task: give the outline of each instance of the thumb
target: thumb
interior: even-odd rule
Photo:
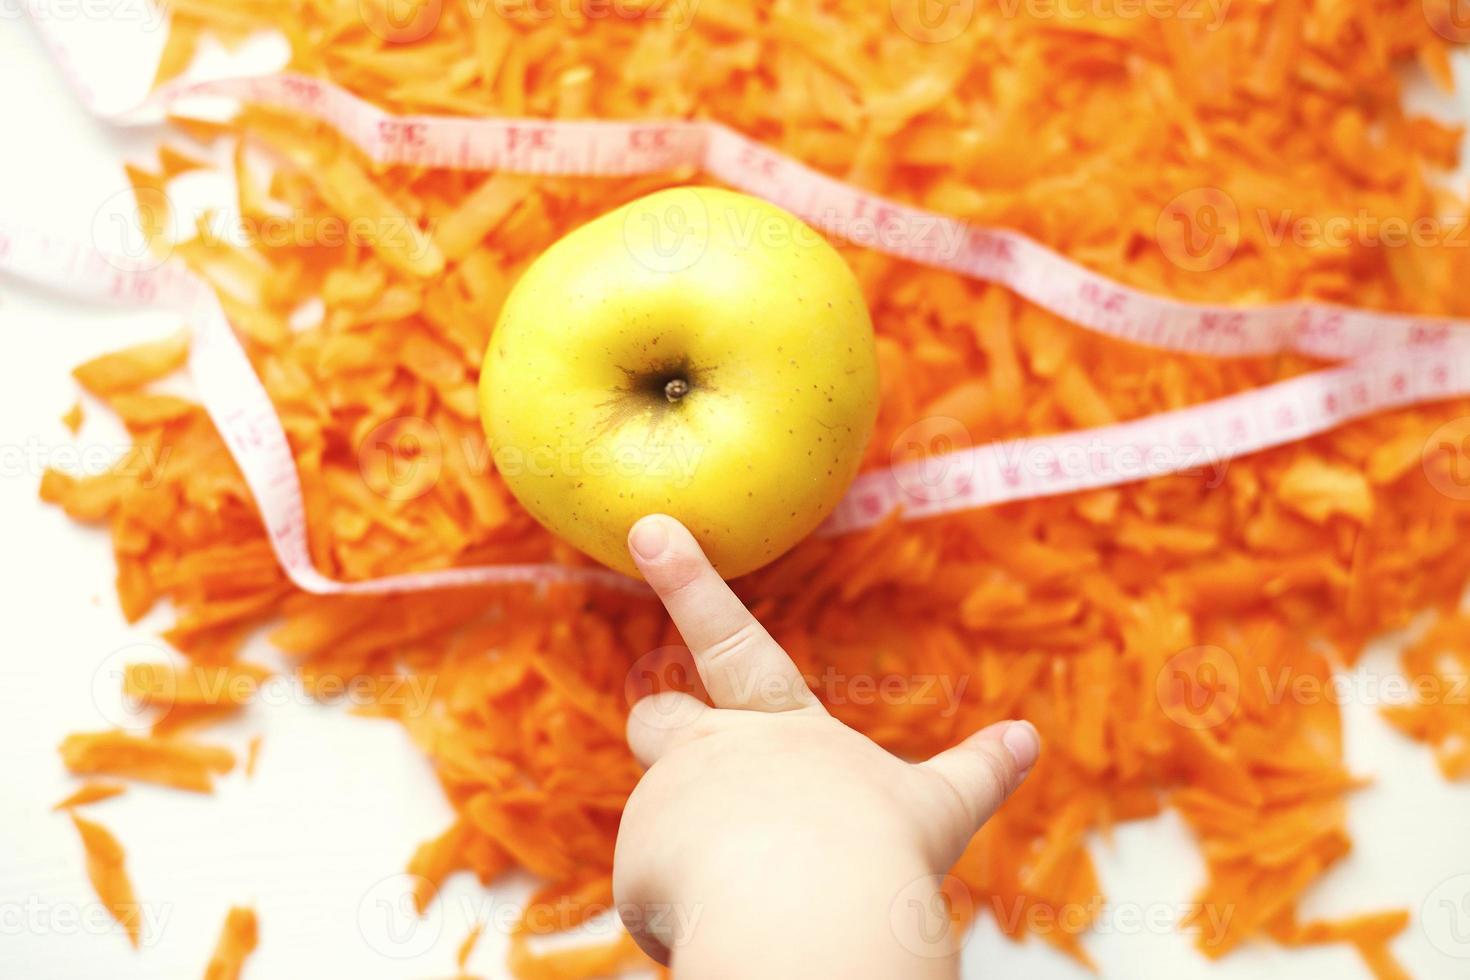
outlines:
[[[964,806],[967,825],[961,845],[981,827],[1019,786],[1039,757],[1041,745],[1039,735],[1034,726],[1025,721],[1001,721],[973,734],[959,744],[936,755],[920,765],[948,784],[955,792]]]
[[[646,769],[670,751],[698,736],[703,726],[708,723],[712,709],[691,695],[675,691],[664,691],[643,697],[633,705],[628,716],[626,728],[627,740],[634,755]]]

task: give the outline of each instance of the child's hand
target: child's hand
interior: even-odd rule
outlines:
[[[679,627],[715,708],[680,692],[657,693],[634,704],[628,723],[629,745],[648,770],[627,803],[615,851],[614,888],[628,928],[650,956],[676,967],[680,977],[952,977],[957,969],[951,937],[932,935],[938,879],[958,857],[970,838],[1023,779],[1040,752],[1036,730],[1026,722],[998,722],[926,762],[910,765],[831,717],[810,691],[796,667],[715,572],[687,529],[669,517],[654,514],[635,525],[628,541],[635,560]]]

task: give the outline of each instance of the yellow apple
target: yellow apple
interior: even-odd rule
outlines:
[[[736,577],[772,561],[817,527],[838,502],[859,466],[877,414],[877,366],[871,322],[859,285],[841,257],[820,235],[788,213],[757,198],[714,188],[677,188],[649,195],[585,224],[552,246],[527,269],[507,298],[486,354],[480,385],[481,410],[495,465],[517,499],[541,524],[602,563],[637,576],[624,544],[631,525],[650,512],[668,513],[689,527],[723,576]]]

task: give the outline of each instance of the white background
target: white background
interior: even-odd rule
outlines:
[[[403,896],[402,868],[417,843],[447,826],[451,815],[423,759],[395,724],[358,719],[276,687],[268,701],[208,736],[240,750],[254,733],[264,735],[257,775],[231,774],[212,797],[139,786],[86,812],[114,831],[128,850],[130,873],[149,917],[144,950],[135,953],[98,912],[74,828],[48,807],[76,785],[64,773],[55,748],[66,732],[101,729],[120,719],[116,672],[124,662],[169,656],[156,634],[169,623],[166,612],[128,628],[112,596],[113,565],[105,532],[81,528],[35,498],[41,468],[49,461],[89,468],[127,443],[121,430],[92,405],[80,437],[69,435],[58,420],[79,396],[68,370],[87,356],[175,329],[171,316],[91,307],[0,281],[0,601],[6,627],[0,652],[0,978],[199,976],[230,904],[253,903],[261,919],[262,945],[246,969],[249,977],[339,976],[401,978],[452,975],[456,948],[473,919],[492,921],[469,965],[480,976],[503,977],[504,936],[497,930],[525,883],[484,894],[467,875],[456,878],[431,916],[419,924],[392,914]],[[1470,944],[1470,787],[1445,784],[1426,750],[1397,737],[1377,716],[1371,695],[1358,693],[1346,705],[1349,764],[1377,781],[1350,804],[1356,851],[1309,896],[1303,918],[1398,906],[1413,908],[1416,921],[1393,948],[1416,977],[1470,977]],[[119,132],[86,116],[54,71],[32,27],[0,2],[0,221],[32,224],[105,245],[124,180],[119,162],[145,156],[158,131]],[[1204,876],[1197,848],[1173,816],[1126,826],[1094,849],[1110,904],[1086,945],[1107,978],[1366,977],[1356,954],[1341,946],[1296,952],[1254,945],[1217,964],[1206,963],[1183,934],[1146,923],[1177,920]],[[1036,940],[1011,944],[985,918],[966,948],[966,976],[1081,978],[1091,975]],[[139,78],[162,36],[138,26],[132,35],[99,48],[89,69]],[[1390,641],[1364,659],[1349,690],[1368,693],[1395,667]],[[280,662],[258,639],[247,652],[254,661]]]

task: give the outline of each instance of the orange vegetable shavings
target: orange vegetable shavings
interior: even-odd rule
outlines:
[[[258,925],[255,911],[246,907],[232,907],[227,914],[221,933],[204,973],[205,980],[238,980],[245,961],[258,946]]]
[[[456,952],[456,965],[463,974],[465,970],[469,959],[484,930],[484,922],[479,922],[474,925],[461,943]]]
[[[646,17],[504,11],[450,1],[406,25],[379,4],[176,2],[160,79],[182,72],[205,35],[232,45],[257,28],[285,34],[295,70],[329,79],[390,112],[488,116],[717,119],[834,176],[933,211],[1016,229],[1134,288],[1244,306],[1298,297],[1433,315],[1470,316],[1465,201],[1436,177],[1457,164],[1461,131],[1404,109],[1402,71],[1416,63],[1446,85],[1453,10],[1444,2],[1234,4],[1210,18],[1111,16],[1100,10],[1060,19],[978,3],[958,33],[913,1],[791,0],[775,7],[711,0]],[[1351,942],[1379,976],[1396,976],[1377,912],[1354,924],[1297,926],[1296,905],[1349,851],[1346,810],[1364,780],[1344,765],[1339,705],[1321,691],[1371,636],[1457,604],[1470,577],[1463,449],[1442,427],[1470,414],[1464,399],[1381,414],[1297,444],[1227,462],[1205,452],[1182,473],[1125,486],[809,541],[736,586],[837,716],[896,752],[922,758],[1001,717],[1033,720],[1047,747],[1035,772],[956,864],[955,903],[1087,961],[1086,932],[1104,898],[1088,849],[1092,835],[1172,807],[1196,836],[1207,867],[1188,923],[1208,956],[1253,943]],[[490,883],[517,867],[546,877],[546,896],[589,894],[608,875],[621,806],[640,774],[620,735],[630,699],[650,688],[698,689],[673,629],[652,602],[565,586],[368,597],[307,596],[284,581],[239,473],[206,417],[140,387],[185,360],[181,340],[91,361],[77,377],[128,421],[135,453],[102,477],[45,473],[41,497],[112,533],[123,612],[134,619],[168,599],[178,618],[166,637],[194,664],[229,665],[248,631],[265,624],[311,690],[359,677],[371,695],[360,711],[399,720],[431,762],[457,819],[411,857],[420,909],[456,870]],[[484,562],[586,561],[546,533],[510,498],[481,435],[474,398],[479,363],[504,296],[528,263],[573,227],[639,195],[701,176],[575,179],[375,165],[320,121],[249,107],[232,122],[172,121],[232,162],[247,238],[176,242],[173,253],[214,284],[288,432],[303,486],[311,558],[324,573],[347,579]],[[872,469],[954,448],[1147,416],[1261,386],[1320,366],[1298,356],[1215,360],[1120,344],[1077,328],[1003,290],[838,242],[872,307],[881,373],[880,419],[864,465]],[[1430,744],[1447,776],[1470,776],[1469,711],[1442,695],[1388,709],[1393,725]],[[512,937],[511,968],[520,977],[596,976],[637,958],[629,942],[542,950],[529,926]],[[1408,651],[1405,671],[1450,686],[1465,672],[1466,625],[1452,617]],[[157,168],[131,174],[140,197],[166,187],[182,165],[161,154]],[[1441,233],[1389,244],[1390,227],[1424,221]],[[307,218],[292,235],[266,235],[269,214]],[[356,220],[363,233],[330,239],[317,232]]]
[[[420,845],[408,863],[407,872],[415,877],[415,887],[413,895],[416,909],[420,914],[424,913],[444,880],[450,873],[463,867],[462,850],[464,846],[465,827],[457,822],[442,834]]]
[[[78,433],[84,420],[84,411],[81,402],[77,401],[72,406],[61,418],[63,424],[72,435]]]
[[[98,824],[82,818],[71,811],[71,819],[81,837],[86,854],[87,873],[99,899],[126,933],[130,942],[135,948],[139,945],[142,926],[142,908],[136,899],[125,866],[125,855],[122,847],[110,831]]]
[[[1366,477],[1355,468],[1330,464],[1314,457],[1301,457],[1281,476],[1278,491],[1282,503],[1317,524],[1325,524],[1332,515],[1340,514],[1365,523],[1371,516],[1373,497]]]
[[[1404,652],[1404,665],[1409,695],[1408,703],[1385,707],[1382,712],[1392,724],[1406,735],[1433,746],[1440,769],[1450,779],[1470,778],[1470,614],[1441,619]]]
[[[1358,952],[1376,980],[1407,980],[1411,976],[1398,962],[1389,949],[1389,942],[1409,926],[1409,915],[1404,910],[1355,916],[1344,919],[1316,921],[1289,927],[1279,938],[1290,944],[1311,944],[1349,941]]]
[[[1407,912],[1401,910],[1390,912],[1369,914],[1336,920],[1318,920],[1294,926],[1292,941],[1306,944],[1341,941],[1347,939],[1372,940],[1387,940],[1401,933],[1410,922]]]
[[[89,781],[84,783],[74,792],[53,806],[53,810],[63,810],[98,802],[120,795],[125,791],[126,787],[121,784],[98,781]]]
[[[228,749],[195,743],[176,738],[136,736],[116,731],[80,733],[67,736],[59,747],[63,762],[71,772],[81,774],[103,774],[135,779],[171,787],[205,793],[213,791],[213,775],[230,772],[234,765],[234,755]]]
[[[582,925],[595,917],[612,913],[612,889],[610,877],[598,877],[579,885],[546,887],[531,895],[511,935],[508,963],[513,975],[526,980],[571,980],[575,978],[617,975],[627,969],[648,966],[649,961],[626,931],[619,930],[612,940],[553,946],[537,944],[535,937],[553,935]]]
[[[242,663],[219,665],[197,664],[180,667],[149,663],[136,663],[125,666],[123,686],[125,695],[143,704],[170,706],[178,705],[193,706],[238,705],[248,702],[257,692],[262,681],[271,675],[271,671],[258,665]]]
[[[259,665],[239,662],[230,664],[192,664],[176,666],[152,663],[129,664],[124,669],[123,694],[132,704],[159,709],[153,720],[152,731],[153,735],[168,735],[217,722],[234,715],[255,697],[264,681],[272,675],[271,671]],[[249,776],[258,747],[256,740],[248,745],[246,769]]]
[[[138,345],[115,353],[103,355],[81,364],[73,370],[73,375],[83,387],[95,394],[103,395],[135,387],[170,374],[184,364],[188,353],[188,335],[185,330],[163,339]]]
[[[649,961],[626,931],[608,941],[537,951],[523,934],[512,935],[507,962],[512,975],[523,980],[573,980],[577,978],[615,976],[636,967],[646,967]]]
[[[1381,941],[1372,941],[1354,940],[1354,945],[1376,980],[1412,980],[1412,975],[1405,970],[1393,956],[1385,943]]]

